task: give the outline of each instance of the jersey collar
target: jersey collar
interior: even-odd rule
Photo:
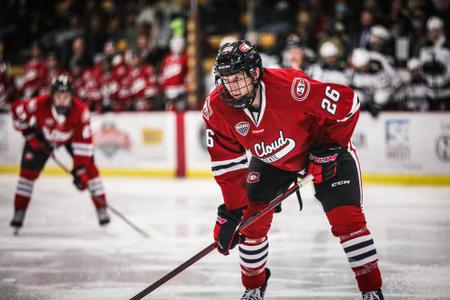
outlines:
[[[52,104],[51,106],[51,112],[53,117],[57,122],[59,125],[65,122],[66,120],[66,116],[58,114],[56,111],[56,110]]]
[[[255,114],[256,116],[255,118],[251,111],[247,108],[244,109],[244,111],[247,116],[257,128],[260,124],[262,119],[266,108],[266,99],[265,86],[262,80],[261,79],[260,85],[261,91],[260,89],[261,101],[261,106],[259,112],[260,113]]]

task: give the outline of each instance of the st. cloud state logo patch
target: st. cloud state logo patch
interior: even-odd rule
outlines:
[[[249,123],[245,121],[242,121],[238,123],[235,125],[236,132],[237,131],[240,135],[245,136],[247,135],[249,131],[250,125]]]
[[[296,77],[295,79],[294,77],[291,87],[291,95],[295,101],[304,101],[308,97],[310,90],[310,84],[308,80],[304,78]]]

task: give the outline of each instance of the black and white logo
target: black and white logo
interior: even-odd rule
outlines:
[[[439,159],[446,162],[450,161],[450,136],[441,136],[437,139],[436,144],[436,153]]]

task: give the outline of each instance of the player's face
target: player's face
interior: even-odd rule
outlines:
[[[54,98],[54,105],[58,107],[62,107],[66,108],[69,107],[71,102],[72,96],[70,92],[55,92],[53,96]]]
[[[321,59],[325,62],[324,63],[330,66],[334,66],[336,64],[337,60],[337,56],[326,56],[328,57],[324,57]]]
[[[291,48],[288,50],[288,54],[291,62],[294,63],[298,63],[296,64],[302,65],[304,60],[304,50],[301,48],[294,47],[296,48]]]
[[[222,77],[222,80],[226,88],[233,98],[238,99],[252,92],[254,88],[253,83],[253,79],[245,72],[244,71],[231,75]]]

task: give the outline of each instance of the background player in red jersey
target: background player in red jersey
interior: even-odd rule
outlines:
[[[268,235],[274,213],[267,214],[237,235],[235,231],[241,221],[263,208],[273,199],[289,187],[299,174],[311,173],[315,176],[314,183],[317,198],[321,203],[330,224],[333,235],[338,237],[354,273],[363,299],[383,299],[381,288],[382,283],[377,254],[371,234],[366,225],[365,215],[362,210],[362,192],[360,171],[355,149],[350,140],[359,116],[359,101],[356,95],[349,87],[331,83],[323,83],[307,77],[303,72],[292,69],[263,69],[260,55],[248,41],[239,41],[223,45],[219,50],[215,64],[216,86],[205,102],[202,113],[206,124],[207,145],[211,157],[213,174],[222,191],[224,202],[219,208],[214,233],[218,251],[226,256],[239,242],[239,248],[242,282],[246,289],[241,300],[263,300],[270,272],[266,265],[268,254]],[[249,163],[246,153],[247,149],[252,153]]]
[[[25,141],[21,163],[20,175],[15,196],[15,213],[10,225],[18,229],[22,227],[26,210],[30,201],[34,184],[54,148],[64,145],[67,150],[73,158],[73,181],[76,187],[81,190],[89,189],[94,204],[96,208],[100,225],[108,224],[110,219],[106,210],[106,201],[104,189],[96,166],[94,162],[92,135],[90,125],[90,116],[88,108],[73,95],[72,84],[68,76],[60,75],[53,80],[51,87],[51,94],[29,99],[18,100],[13,103],[11,111],[14,127],[24,135]]]

